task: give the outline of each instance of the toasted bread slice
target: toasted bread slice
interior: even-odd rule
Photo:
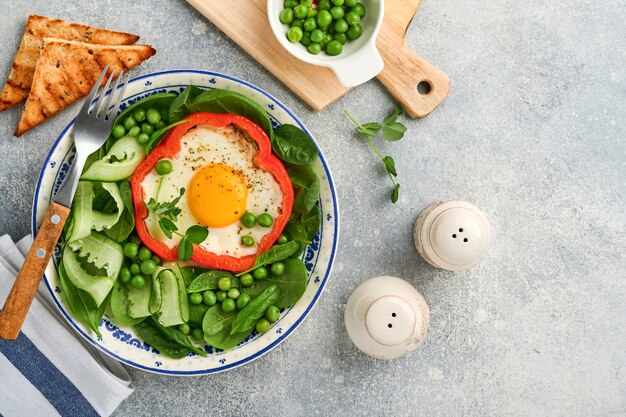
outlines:
[[[51,19],[43,16],[31,15],[28,19],[23,37],[6,83],[0,95],[0,112],[22,102],[28,95],[31,86],[37,60],[44,37],[52,37],[96,44],[125,45],[133,44],[140,38],[136,35],[106,30],[64,21]]]
[[[28,130],[46,120],[89,93],[105,66],[109,65],[109,74],[113,69],[125,71],[138,65],[155,54],[155,50],[150,45],[97,45],[52,38],[46,38],[37,63],[31,89],[14,135],[19,136]]]

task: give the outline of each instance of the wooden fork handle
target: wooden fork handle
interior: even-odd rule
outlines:
[[[50,205],[32,245],[0,313],[0,338],[7,339],[16,339],[19,333],[43,275],[50,259],[71,209],[53,202]]]

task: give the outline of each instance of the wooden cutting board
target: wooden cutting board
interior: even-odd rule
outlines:
[[[195,8],[253,57],[314,109],[318,112],[350,90],[340,85],[333,73],[329,69],[305,63],[290,55],[275,38],[268,21],[266,11],[267,0],[226,1],[222,0],[186,0]],[[385,65],[384,69],[377,77],[386,88],[404,108],[407,114],[414,118],[427,116],[439,105],[448,94],[450,87],[450,80],[445,74],[427,61],[405,46],[405,33],[420,5],[421,0],[386,0],[383,24],[377,39],[377,46]]]

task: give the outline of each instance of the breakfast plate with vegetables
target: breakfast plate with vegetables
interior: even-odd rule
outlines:
[[[268,352],[292,333],[310,312],[322,292],[330,274],[338,239],[338,207],[330,170],[310,133],[291,111],[266,92],[246,82],[219,73],[181,70],[151,74],[129,81],[120,114],[105,145],[88,158],[72,204],[71,215],[44,278],[56,304],[73,328],[100,350],[129,365],[153,372],[177,375],[209,374],[240,366]],[[75,155],[72,120],[57,139],[41,171],[34,200],[32,223],[34,234],[49,203],[68,172]]]

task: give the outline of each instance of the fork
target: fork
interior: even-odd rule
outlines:
[[[98,90],[108,70],[108,64],[100,75],[77,116],[74,128],[74,139],[76,151],[75,159],[58,192],[52,200],[44,217],[42,223],[20,271],[0,313],[0,338],[9,339],[16,339],[22,326],[45,270],[69,215],[74,194],[87,157],[103,145],[110,133],[117,114],[128,82],[128,77],[122,85],[114,106],[109,110],[113,97],[120,86],[122,73],[121,71],[109,95],[105,94],[115,76],[116,70],[112,70],[105,85],[97,99]]]

